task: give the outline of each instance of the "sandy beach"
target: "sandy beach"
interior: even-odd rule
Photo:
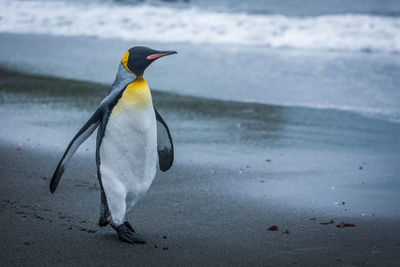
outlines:
[[[50,178],[67,143],[105,94],[107,85],[23,74],[4,69],[0,71],[1,120],[0,157],[1,265],[61,265],[210,266],[393,266],[400,265],[400,232],[398,206],[399,144],[398,140],[399,124],[361,116],[350,112],[249,104],[196,98],[153,91],[154,102],[170,126],[176,147],[176,160],[172,169],[165,173],[158,173],[150,190],[127,216],[146,241],[147,245],[131,245],[120,242],[113,229],[97,227],[100,197],[95,168],[93,138],[89,139],[78,151],[71,162],[56,193],[52,196],[48,189]],[[335,226],[343,221],[357,226],[340,228]],[[266,231],[272,224],[279,227],[277,231]]]

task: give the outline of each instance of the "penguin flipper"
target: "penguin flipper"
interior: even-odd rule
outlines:
[[[101,105],[94,113],[89,120],[88,120],[74,137],[68,146],[54,173],[50,183],[50,193],[54,193],[64,171],[66,166],[70,160],[73,155],[82,143],[90,136],[100,123],[102,112]]]
[[[172,139],[170,132],[167,125],[161,116],[154,107],[157,123],[157,147],[159,158],[159,164],[161,171],[167,171],[172,166],[174,157],[174,151]]]

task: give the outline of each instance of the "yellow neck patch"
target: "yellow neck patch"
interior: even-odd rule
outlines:
[[[127,65],[129,57],[129,51],[125,52],[123,56],[121,61],[122,63],[125,67],[130,73],[133,73],[128,67]]]
[[[149,88],[146,82],[141,75],[136,80],[129,84],[122,95],[120,100],[115,108],[121,108],[118,106],[123,105],[134,105],[138,107],[142,107],[142,108],[146,107],[152,103],[151,93]]]

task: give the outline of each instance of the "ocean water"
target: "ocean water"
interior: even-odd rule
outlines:
[[[201,97],[244,102],[341,110],[345,110],[393,122],[400,122],[400,1],[377,1],[369,0],[333,1],[301,0],[284,2],[275,0],[229,1],[141,1],[127,0],[123,1],[99,0],[73,1],[50,0],[28,1],[0,0],[0,45],[3,51],[0,55],[0,63],[28,71],[65,77],[108,83],[112,82],[118,62],[123,51],[134,45],[143,44],[162,49],[176,49],[180,53],[174,58],[164,59],[147,70],[151,85],[160,90]],[[8,34],[41,36],[19,41]],[[57,43],[45,36],[60,38]],[[61,57],[63,64],[58,64]]]

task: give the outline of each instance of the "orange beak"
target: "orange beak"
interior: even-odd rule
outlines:
[[[178,52],[174,51],[160,51],[160,53],[158,53],[152,54],[146,57],[147,60],[151,60],[158,59],[158,58],[173,54],[175,54]]]

